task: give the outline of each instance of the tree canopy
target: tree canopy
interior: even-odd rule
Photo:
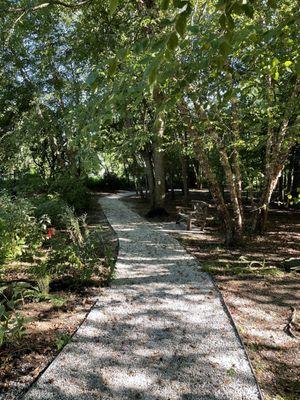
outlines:
[[[253,229],[262,231],[269,202],[280,175],[299,139],[299,9],[297,0],[219,0],[106,1],[90,0],[78,2],[56,1],[2,0],[1,5],[1,37],[0,158],[2,174],[23,171],[36,171],[46,179],[66,170],[77,176],[94,172],[99,168],[99,159],[114,159],[138,177],[146,173],[154,210],[164,208],[165,179],[177,158],[182,165],[193,158],[199,162],[210,190],[227,226],[228,242],[244,233],[242,191],[257,184],[262,188]],[[224,186],[230,191],[230,205],[224,199]],[[233,209],[234,223],[230,220]]]

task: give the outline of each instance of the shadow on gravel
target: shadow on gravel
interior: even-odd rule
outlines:
[[[232,327],[221,305],[220,300],[209,277],[202,272],[197,262],[182,249],[174,239],[158,231],[153,232],[147,223],[141,221],[132,215],[125,226],[118,223],[113,226],[119,235],[120,249],[117,266],[118,278],[92,311],[72,342],[68,345],[27,396],[25,400],[95,400],[135,400],[259,400],[254,378]],[[122,220],[125,206],[119,208],[115,220]]]

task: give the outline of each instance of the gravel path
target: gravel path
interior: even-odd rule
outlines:
[[[112,287],[107,289],[74,337],[26,395],[25,400],[84,400],[99,399],[132,400],[136,399],[151,400],[254,400],[260,399],[255,380],[244,352],[228,317],[223,308],[218,294],[207,274],[202,272],[197,261],[183,249],[177,241],[166,233],[160,231],[135,213],[119,200],[120,195],[111,195],[100,199],[104,212],[119,238],[120,249],[117,264],[117,276]]]

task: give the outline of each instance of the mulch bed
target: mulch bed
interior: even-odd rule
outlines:
[[[248,238],[242,246],[228,249],[223,246],[222,234],[218,225],[213,218],[203,232],[186,232],[174,231],[174,235],[186,249],[197,257],[205,269],[214,275],[215,280],[232,315],[242,337],[264,395],[267,400],[295,400],[300,398],[300,385],[299,381],[300,361],[299,343],[300,339],[300,273],[286,272],[280,268],[282,260],[291,257],[300,257],[300,213],[275,209],[270,212],[268,227],[266,235]],[[149,221],[160,222],[175,221],[175,207],[183,203],[182,196],[176,195],[176,199],[167,198],[167,210],[170,216],[162,218],[157,218]],[[148,209],[148,202],[135,196],[123,200],[130,203],[138,213],[144,216]],[[259,261],[250,273],[239,267],[241,257],[250,261]],[[206,191],[191,193],[192,199],[209,201],[209,196]],[[286,328],[294,309],[296,313],[295,322],[292,327],[293,338]],[[210,213],[215,217],[215,209]],[[220,267],[214,268],[221,261]]]

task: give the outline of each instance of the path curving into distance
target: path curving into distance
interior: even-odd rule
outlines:
[[[111,400],[257,400],[261,397],[244,350],[223,307],[218,293],[208,275],[202,272],[197,260],[187,253],[175,239],[153,226],[127,207],[120,199],[121,194],[101,198],[100,202],[104,212],[119,238],[119,254],[116,266],[117,275],[112,287],[106,289],[72,340],[46,370],[25,396],[25,400]]]

